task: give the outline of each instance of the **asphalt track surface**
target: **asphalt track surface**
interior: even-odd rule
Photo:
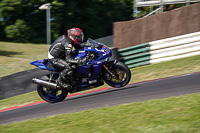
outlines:
[[[49,73],[49,71],[45,71],[38,68],[36,69],[34,69],[17,73],[8,76],[2,77],[0,79],[0,100],[11,97],[18,95],[19,95],[33,91],[35,91],[36,85],[34,84],[32,84],[32,79],[35,78],[39,78]]]
[[[51,104],[46,102],[34,105],[16,109],[2,112],[0,112],[0,124],[6,124],[19,121],[22,121],[34,118],[40,118],[53,115],[64,114],[86,110],[116,105],[121,104],[134,102],[143,101],[151,99],[158,99],[165,98],[173,96],[177,96],[185,94],[195,93],[200,92],[200,73],[195,73],[191,74],[183,75],[180,76],[172,77],[156,80],[144,82],[132,84],[122,88],[109,88],[104,90],[98,91],[91,93],[78,96],[70,97],[64,100],[63,102]]]

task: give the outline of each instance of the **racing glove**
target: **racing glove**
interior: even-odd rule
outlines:
[[[89,55],[86,55],[86,57],[82,59],[79,58],[79,63],[77,64],[81,65],[88,62],[89,60]]]
[[[67,62],[70,63],[78,64],[79,66],[83,64],[83,63],[87,63],[89,60],[89,55],[86,55],[86,57],[82,59],[80,58],[75,59],[71,58],[66,59]]]

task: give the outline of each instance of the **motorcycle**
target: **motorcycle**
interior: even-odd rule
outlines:
[[[33,83],[37,84],[37,91],[40,97],[44,100],[48,102],[53,103],[62,101],[67,97],[68,93],[73,93],[82,91],[104,85],[104,81],[109,85],[117,88],[122,87],[128,84],[131,78],[131,73],[129,69],[125,64],[120,61],[116,60],[109,60],[109,59],[112,55],[112,51],[105,45],[101,43],[95,41],[89,38],[87,42],[88,47],[84,47],[84,49],[74,50],[72,53],[72,58],[76,58],[74,59],[80,58],[84,59],[83,58],[89,55],[89,62],[85,63],[80,66],[76,66],[76,70],[72,77],[68,77],[73,79],[77,86],[75,87],[72,86],[68,89],[64,89],[60,87],[57,83],[57,78],[59,77],[59,73],[60,71],[52,67],[52,66],[47,59],[38,60],[30,63],[32,65],[34,65],[44,70],[49,70],[50,73],[44,76],[39,79],[34,78],[32,81]],[[69,85],[70,85],[70,81],[66,81]]]

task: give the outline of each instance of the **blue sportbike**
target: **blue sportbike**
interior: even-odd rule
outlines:
[[[84,49],[74,50],[72,54],[72,58],[83,58],[88,55],[89,55],[89,61],[86,63],[80,66],[76,66],[76,70],[72,78],[76,83],[77,87],[71,87],[68,89],[64,89],[59,86],[58,86],[57,82],[56,82],[59,75],[60,71],[52,67],[52,66],[47,59],[38,60],[30,63],[31,64],[36,66],[44,70],[48,70],[49,74],[44,76],[39,79],[34,78],[33,80],[32,78],[33,83],[37,84],[37,91],[40,97],[46,101],[52,103],[58,102],[62,101],[67,97],[68,93],[73,93],[89,89],[100,86],[104,85],[104,81],[109,85],[113,87],[122,87],[128,84],[131,78],[131,73],[128,67],[123,63],[117,60],[109,60],[109,59],[112,55],[112,51],[105,45],[101,43],[95,41],[89,38],[87,41],[88,47],[84,47]],[[67,83],[70,85],[70,82]]]

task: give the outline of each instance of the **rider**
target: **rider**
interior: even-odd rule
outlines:
[[[73,72],[77,65],[81,65],[84,63],[88,62],[88,58],[90,58],[87,56],[83,59],[78,58],[78,59],[71,58],[72,48],[78,49],[82,48],[80,44],[82,43],[84,39],[84,35],[82,30],[79,28],[72,28],[68,30],[67,29],[68,35],[66,36],[67,35],[63,35],[57,39],[55,41],[51,46],[48,52],[48,57],[49,61],[52,65],[54,67],[61,70],[60,74],[57,81],[58,85],[62,87],[63,88],[67,88],[70,86],[64,82],[67,80],[74,86],[76,86],[76,83],[74,82],[72,77],[74,72]],[[75,63],[76,65],[74,65]]]

